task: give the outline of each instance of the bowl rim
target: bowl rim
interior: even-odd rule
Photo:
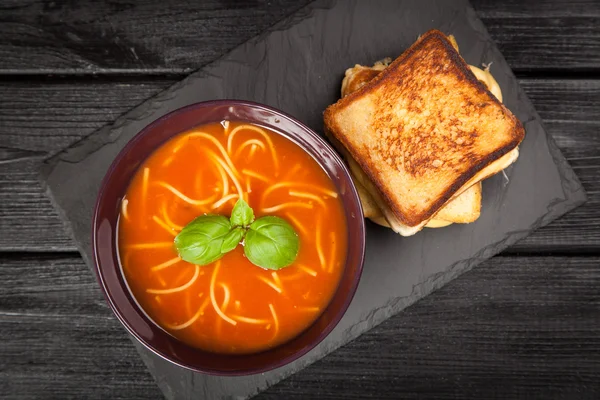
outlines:
[[[270,371],[294,362],[316,347],[334,330],[346,313],[354,297],[362,275],[364,265],[366,244],[366,228],[359,195],[346,164],[338,153],[324,138],[309,127],[294,117],[278,109],[267,105],[252,101],[233,99],[219,99],[197,102],[184,106],[169,112],[154,120],[136,133],[123,147],[111,163],[100,184],[95,203],[91,226],[92,261],[94,266],[94,271],[102,292],[113,313],[128,332],[132,336],[147,349],[161,358],[177,366],[199,373],[216,376],[246,376]],[[192,110],[224,105],[248,107],[256,109],[261,109],[275,116],[279,116],[290,121],[315,140],[332,155],[336,164],[340,165],[344,176],[343,180],[348,183],[348,187],[358,206],[356,210],[349,210],[344,206],[344,214],[347,218],[354,211],[358,220],[359,238],[357,245],[359,246],[355,276],[339,310],[314,340],[302,348],[262,367],[227,371],[213,369],[195,365],[189,365],[176,360],[158,349],[141,336],[123,314],[109,292],[107,284],[101,271],[101,263],[98,257],[101,250],[97,244],[99,215],[102,201],[111,181],[116,168],[129,153],[136,147],[138,142],[151,132],[155,126],[180,114]],[[319,320],[319,316],[315,321],[291,339],[273,348],[263,351],[271,351],[302,335]],[[153,148],[151,152],[144,154],[145,158],[167,141],[184,132],[182,131],[171,135],[159,145]],[[147,315],[130,292],[133,302],[132,307],[139,309],[146,317]],[[190,348],[195,348],[171,335],[165,330],[165,334],[171,336]],[[307,146],[295,142],[303,151],[308,152]],[[323,169],[323,162],[318,158],[311,156]],[[121,269],[119,273],[127,285]],[[260,124],[256,120],[246,122]],[[153,324],[158,326],[152,319],[148,318]],[[260,352],[247,354],[249,355],[261,353]],[[241,354],[236,356],[245,356]]]

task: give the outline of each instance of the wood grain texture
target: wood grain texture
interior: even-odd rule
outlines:
[[[243,1],[223,0],[211,0],[199,2],[168,2],[157,0],[147,0],[134,2],[89,0],[73,2],[37,0],[22,1],[12,0],[0,3],[0,74],[38,74],[42,73],[115,74],[124,72],[146,74],[190,72],[215,59],[237,45],[261,32],[283,17],[308,4],[310,0]],[[597,70],[600,62],[600,6],[596,0],[546,0],[542,2],[536,0],[518,1],[471,0],[471,2],[513,69],[521,71],[550,70],[556,71]]]
[[[282,0],[263,1],[245,0],[207,0],[199,2],[168,2],[157,0],[147,0],[134,2],[85,0],[76,2],[32,1],[23,2],[16,0],[1,3],[0,11],[0,69],[4,74],[75,73],[79,74],[100,73],[121,73],[125,71],[141,73],[183,73],[190,72],[213,60],[263,31],[284,17],[296,11],[311,0]]]
[[[556,72],[560,71],[570,74],[576,74],[577,70],[586,71],[597,70],[600,63],[600,2],[593,0],[536,0],[528,1],[512,0],[499,2],[494,0],[471,0],[471,3],[484,23],[488,31],[513,69],[519,72]]]
[[[600,297],[597,289],[600,285],[600,257],[495,257],[317,363],[277,385],[257,398],[322,399],[407,398],[488,398],[493,393],[499,398],[527,397],[592,399],[600,397],[600,382],[596,379],[600,364]],[[20,256],[0,257],[0,388],[4,398],[124,398],[161,398],[160,393],[137,355],[126,333],[108,309],[92,274],[77,255]]]
[[[43,192],[36,176],[38,163],[43,156],[53,153],[91,133],[133,107],[172,84],[175,80],[155,79],[109,78],[111,79],[76,82],[69,80],[44,81],[42,85],[35,83],[2,83],[0,89],[0,232],[12,232],[0,235],[0,251],[75,251],[75,245],[64,230],[56,212]],[[514,246],[511,251],[545,252],[554,251],[591,251],[600,247],[600,233],[597,228],[600,223],[600,118],[595,106],[600,103],[600,80],[555,80],[521,79],[521,84],[544,119],[546,127],[575,169],[589,194],[588,203]]]
[[[125,331],[114,317],[103,297],[92,273],[83,263],[79,256],[66,257],[57,255],[0,258],[0,391],[3,398],[36,399],[98,398],[133,399],[162,398],[159,390],[137,354]]]
[[[39,165],[39,160],[25,160],[17,162],[0,164],[0,251],[76,251],[75,244],[68,234],[57,212],[53,207],[48,197],[44,194],[37,176],[37,169]]]
[[[600,186],[600,114],[593,110],[600,101],[600,80],[521,80],[523,87],[532,101],[538,112],[542,116],[546,130],[552,136],[582,182],[588,194],[588,202],[545,228],[541,229],[512,247],[510,252],[571,252],[575,254],[582,252],[597,251],[600,245]],[[545,82],[548,86],[543,88],[535,82]]]
[[[28,155],[33,156],[48,155],[58,151],[93,132],[103,126],[113,122],[116,118],[178,81],[180,79],[150,78],[146,77],[142,80],[125,77],[102,79],[81,80],[50,77],[36,82],[0,82],[0,162],[15,158],[22,158]]]
[[[123,329],[107,307],[95,279],[78,255],[43,253],[76,250],[37,180],[36,169],[40,159],[82,138],[183,77],[187,73],[215,59],[306,4],[310,0],[213,0],[179,3],[154,0],[130,1],[91,1],[4,0],[0,4],[0,397],[10,399],[158,399],[163,398]],[[470,0],[513,69],[523,77],[570,77],[574,80],[524,79],[520,81],[545,121],[545,125],[575,169],[588,191],[590,202],[514,246],[506,253],[524,253],[530,257],[502,256],[486,262],[333,354],[262,394],[259,398],[349,398],[525,398],[600,399],[600,294],[600,230],[600,81],[594,80],[600,71],[600,2],[593,0],[507,0]],[[570,254],[591,253],[586,257],[538,257],[531,254],[561,252]],[[25,255],[14,251],[33,251],[42,253]]]

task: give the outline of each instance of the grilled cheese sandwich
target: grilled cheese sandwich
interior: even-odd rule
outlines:
[[[326,131],[336,146],[345,156],[360,193],[365,215],[378,223],[389,226],[402,235],[413,235],[424,226],[439,227],[454,222],[471,222],[479,216],[481,200],[481,180],[505,168],[518,157],[517,146],[524,134],[522,126],[500,102],[502,96],[499,86],[488,71],[467,65],[458,54],[454,38],[447,37],[438,31],[430,31],[424,35],[406,52],[388,67],[389,60],[377,63],[372,67],[355,66],[347,71],[342,87],[342,100],[327,109],[325,115]]]

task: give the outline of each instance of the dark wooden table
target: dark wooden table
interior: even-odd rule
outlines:
[[[74,142],[273,24],[309,1],[285,0],[258,1],[210,0],[178,4],[164,1],[81,1],[0,1],[0,397],[13,399],[46,398],[106,399],[161,398],[161,394],[125,333],[108,308],[88,267],[84,264],[37,180],[36,171],[41,159]],[[474,6],[545,121],[545,125],[575,169],[590,196],[588,203],[460,278],[336,352],[264,393],[261,398],[485,398],[600,399],[600,108],[600,2],[592,0],[515,0],[509,1],[473,0]]]

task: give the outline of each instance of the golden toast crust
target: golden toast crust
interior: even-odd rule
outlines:
[[[524,137],[523,126],[509,110],[499,102],[475,76],[444,34],[435,30],[426,33],[387,68],[367,84],[327,108],[324,115],[325,129],[343,144],[371,180],[398,220],[408,226],[416,226],[431,217],[477,173],[491,163],[517,147]]]

